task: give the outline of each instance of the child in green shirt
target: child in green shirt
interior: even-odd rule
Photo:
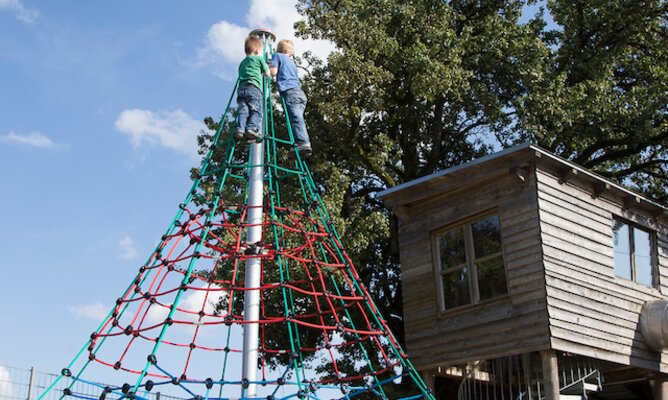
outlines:
[[[264,59],[260,54],[262,50],[263,45],[261,40],[254,36],[249,36],[245,41],[245,48],[246,58],[239,64],[239,86],[237,92],[237,100],[238,110],[237,125],[235,133],[235,138],[240,139],[245,138],[249,140],[255,140],[261,137],[261,125],[263,105],[262,79],[263,75],[269,77],[269,69]]]

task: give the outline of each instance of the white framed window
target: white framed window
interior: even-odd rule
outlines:
[[[614,271],[617,276],[637,282],[650,287],[656,287],[655,266],[655,233],[629,221],[615,218],[613,222]]]
[[[439,296],[440,310],[444,311],[471,304],[476,304],[482,301],[507,294],[507,286],[501,239],[499,219],[497,214],[490,214],[471,219],[451,227],[437,231],[432,235],[434,254],[434,260]]]

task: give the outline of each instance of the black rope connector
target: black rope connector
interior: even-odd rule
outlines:
[[[149,354],[151,355],[147,356],[147,361],[152,364],[155,365],[157,364],[157,358],[155,354]]]
[[[94,361],[95,359],[95,353],[94,355],[91,351],[91,353],[89,353],[88,357],[89,361]]]
[[[274,396],[272,395],[268,395],[266,398],[266,400],[274,400]]]
[[[139,272],[142,273],[146,271],[146,266],[142,265],[139,269]]]
[[[119,305],[123,303],[123,299],[122,298],[119,298],[116,300],[116,304]]]
[[[173,319],[171,318],[166,318],[165,320],[165,324],[171,326],[173,323]]]
[[[243,378],[241,382],[242,382],[242,385],[244,389],[247,389],[249,387],[249,383],[250,384],[248,379],[247,378]]]
[[[143,298],[147,300],[151,299],[152,297],[152,295],[150,293],[146,292],[145,294],[144,292]]]
[[[185,203],[181,203],[180,202],[179,207],[181,210],[186,210],[187,206]]]
[[[122,393],[127,394],[130,390],[131,387],[130,384],[126,383],[124,383],[121,388]]]
[[[176,227],[180,227],[181,225],[181,221],[178,221],[178,220],[174,222],[174,224]]]
[[[232,317],[228,316],[226,317],[225,318],[225,322],[224,322],[226,326],[228,326],[232,325]]]
[[[179,378],[175,377],[172,377],[171,382],[174,385],[179,385],[180,381],[179,382]]]
[[[113,368],[116,370],[119,370],[121,367],[121,363],[122,362],[118,361],[114,364]]]
[[[206,378],[205,383],[205,385],[207,389],[211,389],[212,388],[214,383],[212,379],[210,378]]]
[[[281,386],[285,384],[285,379],[283,377],[279,377],[277,380],[277,385]]]
[[[100,394],[99,399],[100,400],[105,400],[106,396],[107,393],[104,391]]]
[[[199,258],[200,256],[200,252],[198,251],[194,251],[192,257],[195,258]]]
[[[179,379],[181,380],[179,381],[186,381],[187,379],[187,378],[186,374],[182,374]]]
[[[63,391],[63,392],[65,396],[69,396],[72,395],[72,391],[68,388],[65,388]]]
[[[124,334],[126,335],[130,335],[132,333],[133,329],[132,325],[128,325],[124,330]]]
[[[72,375],[71,371],[67,368],[63,368],[61,371],[61,374],[66,377],[71,377]]]
[[[223,350],[224,350],[225,353],[229,353],[230,352],[230,348],[226,346]]]
[[[198,312],[198,316],[201,318],[203,318],[205,316],[205,312],[202,310]]]
[[[130,400],[135,399],[135,393],[133,391],[129,391],[126,396],[127,397],[125,398],[132,399]]]
[[[306,396],[306,394],[304,390],[299,390],[297,394],[297,397],[301,399],[305,398]]]
[[[178,288],[182,291],[187,291],[188,289],[188,287],[186,283],[181,283],[180,287]]]
[[[91,340],[95,340],[96,339],[98,334],[96,332],[92,332],[94,333],[91,333],[90,338]]]

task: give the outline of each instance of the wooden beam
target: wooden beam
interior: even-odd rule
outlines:
[[[560,175],[558,180],[559,184],[562,184],[566,182],[573,176],[574,176],[578,175],[578,171],[574,168],[566,168],[562,170],[561,169]]]
[[[611,189],[611,185],[609,183],[605,182],[598,182],[594,184],[594,186],[592,194],[592,199],[595,199],[599,197],[605,192]]]
[[[518,166],[514,166],[509,169],[509,174],[518,182],[522,184],[526,184],[528,180],[529,176],[529,171],[525,168]]]
[[[641,203],[641,198],[638,196],[629,196],[624,198],[624,208],[627,210],[633,208],[637,206]]]

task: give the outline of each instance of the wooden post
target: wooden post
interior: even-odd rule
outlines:
[[[553,350],[544,350],[540,352],[542,363],[544,386],[544,390],[543,394],[546,400],[559,400],[559,379],[557,353]]]
[[[654,398],[657,400],[668,400],[668,376],[664,374],[660,373],[656,373],[654,376],[654,388],[653,386]]]

